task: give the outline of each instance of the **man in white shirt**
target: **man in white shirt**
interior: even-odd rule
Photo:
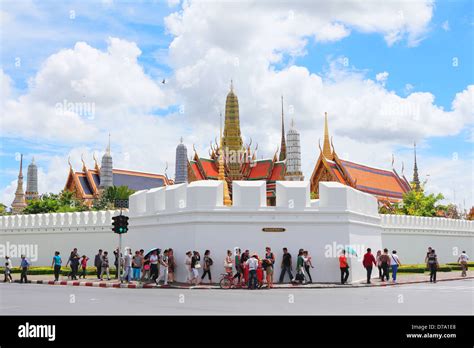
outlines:
[[[150,267],[151,279],[155,282],[158,277],[158,251],[156,250],[154,250],[150,256],[149,258],[150,262]]]
[[[161,268],[162,271],[156,281],[157,286],[162,278],[164,281],[163,287],[168,285],[168,250],[166,249],[163,254],[162,258],[159,261]]]
[[[462,277],[466,277],[467,273],[466,272],[468,268],[467,263],[467,261],[470,259],[464,250],[459,257],[457,262],[461,264],[462,273]]]
[[[252,255],[246,262],[248,266],[249,270],[249,277],[248,288],[251,289],[256,289],[258,281],[257,280],[257,276],[256,272],[258,267],[258,260],[256,255]]]
[[[123,260],[124,264],[124,273],[122,281],[126,281],[128,284],[131,280],[132,276],[132,257],[131,250],[130,248],[126,248],[124,254]]]
[[[393,250],[392,253],[391,257],[391,261],[392,277],[393,283],[396,283],[396,279],[398,267],[402,264],[401,263],[397,255],[397,254],[396,250]]]

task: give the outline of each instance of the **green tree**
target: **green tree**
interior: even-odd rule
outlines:
[[[30,201],[22,213],[27,214],[53,213],[57,212],[75,212],[88,210],[88,207],[84,205],[81,201],[76,198],[73,192],[67,191],[63,191],[59,194],[55,194],[51,193],[42,195],[36,200]]]
[[[407,215],[431,217],[437,216],[438,211],[443,210],[443,205],[437,203],[445,197],[441,194],[426,194],[422,188],[418,190],[412,190],[403,195],[403,202],[395,204],[389,209],[385,207],[380,208],[380,213],[389,213],[403,215]]]
[[[130,195],[136,191],[130,189],[126,186],[113,186],[107,188],[102,192],[98,198],[94,200],[93,204],[93,208],[96,210],[114,209],[115,208],[114,204],[116,199],[128,199]]]
[[[6,209],[8,207],[2,203],[0,203],[0,215],[6,215],[7,213]]]

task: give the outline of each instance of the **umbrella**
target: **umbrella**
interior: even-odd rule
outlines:
[[[149,258],[149,257],[152,253],[152,252],[156,250],[159,254],[161,251],[161,249],[159,248],[154,248],[150,249],[145,255],[145,258]]]
[[[348,246],[347,245],[346,250],[349,254],[356,255],[354,256],[358,257],[357,253],[352,247]]]

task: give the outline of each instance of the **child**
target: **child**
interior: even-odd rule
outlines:
[[[87,261],[90,259],[85,255],[83,255],[81,261],[82,272],[80,276],[79,275],[79,279],[82,275],[83,279],[85,279],[86,275]]]
[[[147,281],[149,279],[150,275],[150,261],[148,258],[144,260],[143,270],[142,281]]]
[[[5,265],[4,278],[4,282],[5,282],[9,281],[7,282],[11,283],[12,281],[11,271],[12,265],[11,261],[7,255],[5,258],[6,260]]]

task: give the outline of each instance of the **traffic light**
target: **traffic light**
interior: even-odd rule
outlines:
[[[113,225],[112,229],[114,233],[120,234],[127,233],[128,229],[128,223],[129,217],[128,217],[124,215],[120,215],[112,217],[113,222],[112,225]]]

